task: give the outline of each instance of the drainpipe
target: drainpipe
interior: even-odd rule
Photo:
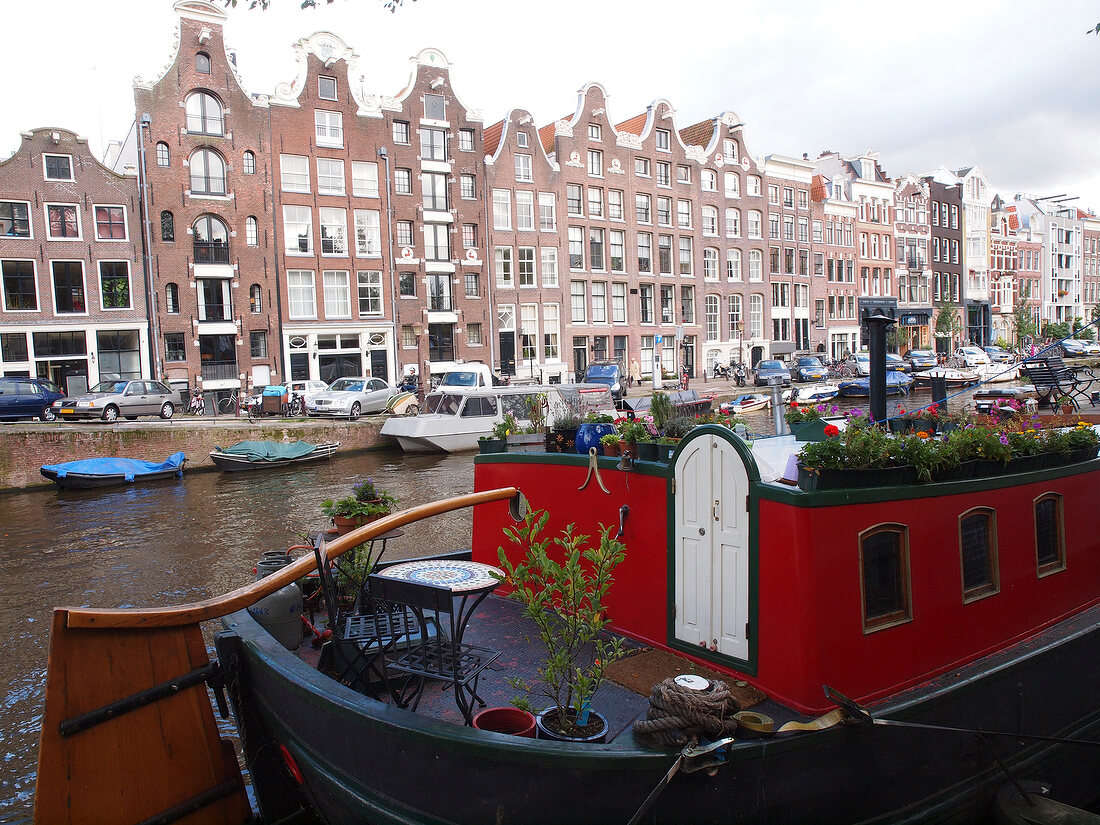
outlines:
[[[393,240],[393,220],[390,165],[387,149],[384,145],[378,149],[378,154],[383,160],[385,164],[387,233],[388,260],[387,265],[389,269],[391,298],[391,309],[393,328],[392,338],[393,342],[395,377],[394,384],[399,383],[401,368],[399,357],[400,347],[397,308],[397,294],[394,267]],[[417,367],[418,373],[420,366],[418,362]],[[417,352],[419,357],[419,342]]]
[[[163,375],[160,355],[159,332],[159,320],[156,308],[156,302],[152,284],[151,261],[151,231],[148,208],[147,191],[147,181],[145,170],[144,129],[151,124],[151,116],[147,113],[142,113],[138,123],[138,142],[139,162],[138,167],[141,214],[143,229],[142,237],[143,243],[143,273],[145,281],[147,320],[150,336],[150,351],[149,355],[151,378],[159,381]]]
[[[282,312],[281,287],[279,276],[279,237],[278,232],[279,220],[274,181],[275,170],[274,165],[275,156],[273,140],[273,129],[271,119],[271,110],[269,104],[268,111],[269,141],[268,154],[271,159],[270,171],[269,175],[272,213],[273,276],[274,280],[277,317],[277,332],[279,340],[278,354],[274,360],[276,369],[280,371],[283,377],[283,382],[288,388],[290,383],[288,346],[285,341]]]

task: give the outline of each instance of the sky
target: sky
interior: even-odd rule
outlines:
[[[617,123],[642,112],[656,99],[669,100],[680,128],[731,109],[744,121],[747,149],[758,159],[770,154],[815,158],[828,149],[849,157],[873,149],[888,176],[978,165],[995,191],[1009,200],[1015,194],[1079,196],[1076,206],[1100,209],[1100,37],[1085,32],[1100,23],[1100,5],[1080,0],[1053,3],[998,0],[925,0],[918,4],[870,0],[630,0],[558,0],[551,4],[506,0],[408,0],[392,14],[379,0],[341,0],[302,10],[299,0],[272,0],[268,10],[249,10],[247,0],[227,10],[226,42],[236,53],[247,91],[265,94],[296,76],[292,43],[319,30],[338,34],[358,55],[367,93],[397,94],[409,79],[409,59],[426,47],[439,48],[451,62],[452,85],[464,106],[481,110],[489,126],[515,107],[530,111],[539,127],[574,112],[580,87],[597,81],[607,90],[609,115]],[[0,38],[0,76],[7,77],[0,158],[9,156],[19,145],[19,132],[45,126],[65,127],[87,137],[97,156],[111,139],[122,140],[134,119],[132,81],[157,79],[172,57],[176,21],[171,0],[4,0]]]

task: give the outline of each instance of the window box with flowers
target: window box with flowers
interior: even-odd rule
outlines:
[[[825,437],[824,430],[828,422],[827,417],[840,415],[840,410],[836,405],[816,404],[799,405],[796,401],[792,401],[784,413],[784,418],[796,440],[801,442],[816,441],[822,441]]]

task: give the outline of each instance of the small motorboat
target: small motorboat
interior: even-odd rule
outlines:
[[[976,384],[980,380],[977,372],[958,369],[950,367],[937,366],[928,369],[913,373],[912,377],[915,384],[918,388],[929,388],[933,378],[944,378],[948,387],[959,388]]]
[[[897,371],[886,371],[886,385],[885,389],[887,395],[907,395],[915,380],[907,374]],[[848,397],[869,397],[870,377],[839,381],[839,391],[841,396]]]
[[[407,390],[399,393],[391,397],[384,411],[384,415],[401,415],[414,416],[419,413],[419,400],[416,392]]]
[[[993,363],[992,364],[982,365],[976,368],[978,377],[983,383],[999,383],[1013,381],[1019,378],[1020,370],[1019,364]]]
[[[340,442],[323,443],[314,445],[301,440],[289,443],[266,441],[243,441],[226,448],[216,447],[209,455],[212,462],[221,469],[228,472],[268,469],[330,458],[340,446]]]
[[[798,404],[816,404],[835,399],[839,394],[839,388],[836,384],[824,383],[819,383],[810,385],[792,388],[783,392],[783,399],[785,403],[790,403],[793,398]]]
[[[728,414],[753,412],[769,408],[771,402],[769,396],[762,394],[756,393],[754,394],[745,394],[737,397],[729,402],[724,402],[718,406],[722,412]]]
[[[89,489],[156,480],[173,477],[182,477],[186,458],[184,452],[177,452],[160,463],[121,457],[92,458],[51,465],[43,465],[39,470],[44,477],[53,481],[62,489]]]

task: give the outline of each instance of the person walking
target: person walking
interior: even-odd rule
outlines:
[[[636,384],[641,385],[641,375],[640,366],[636,357],[631,360],[629,371],[629,385],[633,386]]]

